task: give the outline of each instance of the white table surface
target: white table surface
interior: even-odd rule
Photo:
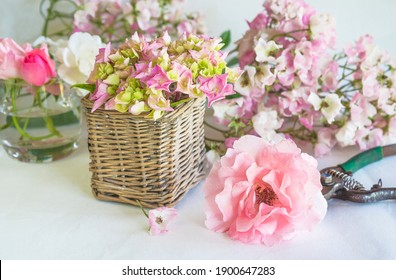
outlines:
[[[334,200],[330,201],[326,217],[313,231],[301,234],[294,239],[271,247],[246,244],[231,240],[224,234],[215,233],[205,228],[204,220],[202,183],[188,193],[176,207],[179,215],[173,226],[173,230],[166,235],[152,236],[148,234],[148,221],[138,208],[123,204],[96,200],[92,195],[90,187],[89,156],[85,139],[83,139],[78,150],[67,158],[48,164],[38,164],[22,163],[8,157],[4,150],[0,149],[0,259],[396,259],[396,201],[386,201],[364,205]],[[395,172],[396,156],[372,164],[355,174],[361,182],[373,184],[381,177],[385,186],[396,186]],[[357,152],[356,147],[334,151],[332,155],[319,160],[319,168],[344,161]]]

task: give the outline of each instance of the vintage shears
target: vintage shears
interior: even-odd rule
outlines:
[[[369,164],[380,160],[388,156],[396,155],[396,144],[388,145],[389,146],[378,147],[365,151],[353,157],[344,163],[336,166],[324,168],[320,171],[321,177],[321,182],[323,187],[322,192],[324,196],[327,200],[334,198],[361,203],[366,203],[391,199],[396,199],[396,188],[383,188],[381,179],[369,189],[364,188],[364,186],[352,177],[353,173]]]

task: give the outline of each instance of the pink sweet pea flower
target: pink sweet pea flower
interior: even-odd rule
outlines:
[[[214,77],[210,78],[199,77],[200,87],[200,88],[206,95],[208,99],[208,107],[210,107],[213,102],[217,100],[219,100],[225,98],[225,96],[230,95],[234,93],[233,87],[231,84],[227,84],[227,75],[229,74],[223,74],[221,75],[214,75]]]
[[[55,62],[49,57],[47,48],[44,44],[40,49],[34,49],[31,51],[26,53],[24,58],[21,64],[21,70],[22,78],[27,82],[35,86],[41,86],[48,82],[52,78],[56,77]]]
[[[148,217],[149,215],[150,233],[152,235],[157,235],[164,234],[168,232],[168,226],[171,221],[177,216],[177,212],[176,209],[172,208],[164,207],[160,207],[149,211]]]
[[[229,149],[227,148],[232,148],[234,143],[239,139],[235,137],[228,137],[230,138],[226,138],[224,142],[226,148]]]
[[[224,157],[215,163],[204,185],[206,205],[206,226],[213,231],[226,233],[233,239],[248,243],[263,243],[267,245],[272,245],[284,240],[289,240],[300,232],[310,230],[322,220],[326,214],[327,204],[321,192],[320,174],[317,168],[317,161],[312,157],[304,153],[290,140],[284,140],[274,144],[270,144],[263,139],[255,136],[247,135],[234,142],[233,148],[229,149]]]
[[[254,18],[252,22],[248,22],[249,27],[250,29],[261,30],[265,29],[267,27],[268,21],[269,20],[267,15],[265,13],[261,12]]]

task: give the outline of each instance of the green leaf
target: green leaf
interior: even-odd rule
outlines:
[[[96,88],[95,84],[76,84],[71,87],[72,88],[78,88],[86,90],[90,92],[91,93],[93,93],[94,92]]]
[[[183,103],[185,103],[191,100],[191,98],[186,98],[188,99],[184,99],[171,103],[171,107],[174,108]]]
[[[236,94],[226,96],[226,99],[233,99],[241,97],[242,95],[238,93],[234,93]]]
[[[239,62],[237,57],[235,57],[231,58],[227,63],[227,66],[230,67],[237,65]]]
[[[224,45],[222,48],[223,49],[227,48],[230,45],[231,41],[231,31],[229,30],[225,31],[219,36],[222,38],[222,41]]]

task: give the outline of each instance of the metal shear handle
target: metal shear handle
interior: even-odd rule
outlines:
[[[382,188],[382,181],[380,178],[377,184],[374,184],[370,190],[366,190],[361,183],[352,178],[352,173],[368,165],[382,159],[387,156],[396,155],[396,144],[387,146],[374,148],[361,153],[355,156],[346,162],[337,166],[325,168],[321,170],[321,182],[323,187],[322,192],[325,198],[328,199],[335,198],[354,202],[363,203],[375,202],[381,200],[396,199],[396,188]]]

